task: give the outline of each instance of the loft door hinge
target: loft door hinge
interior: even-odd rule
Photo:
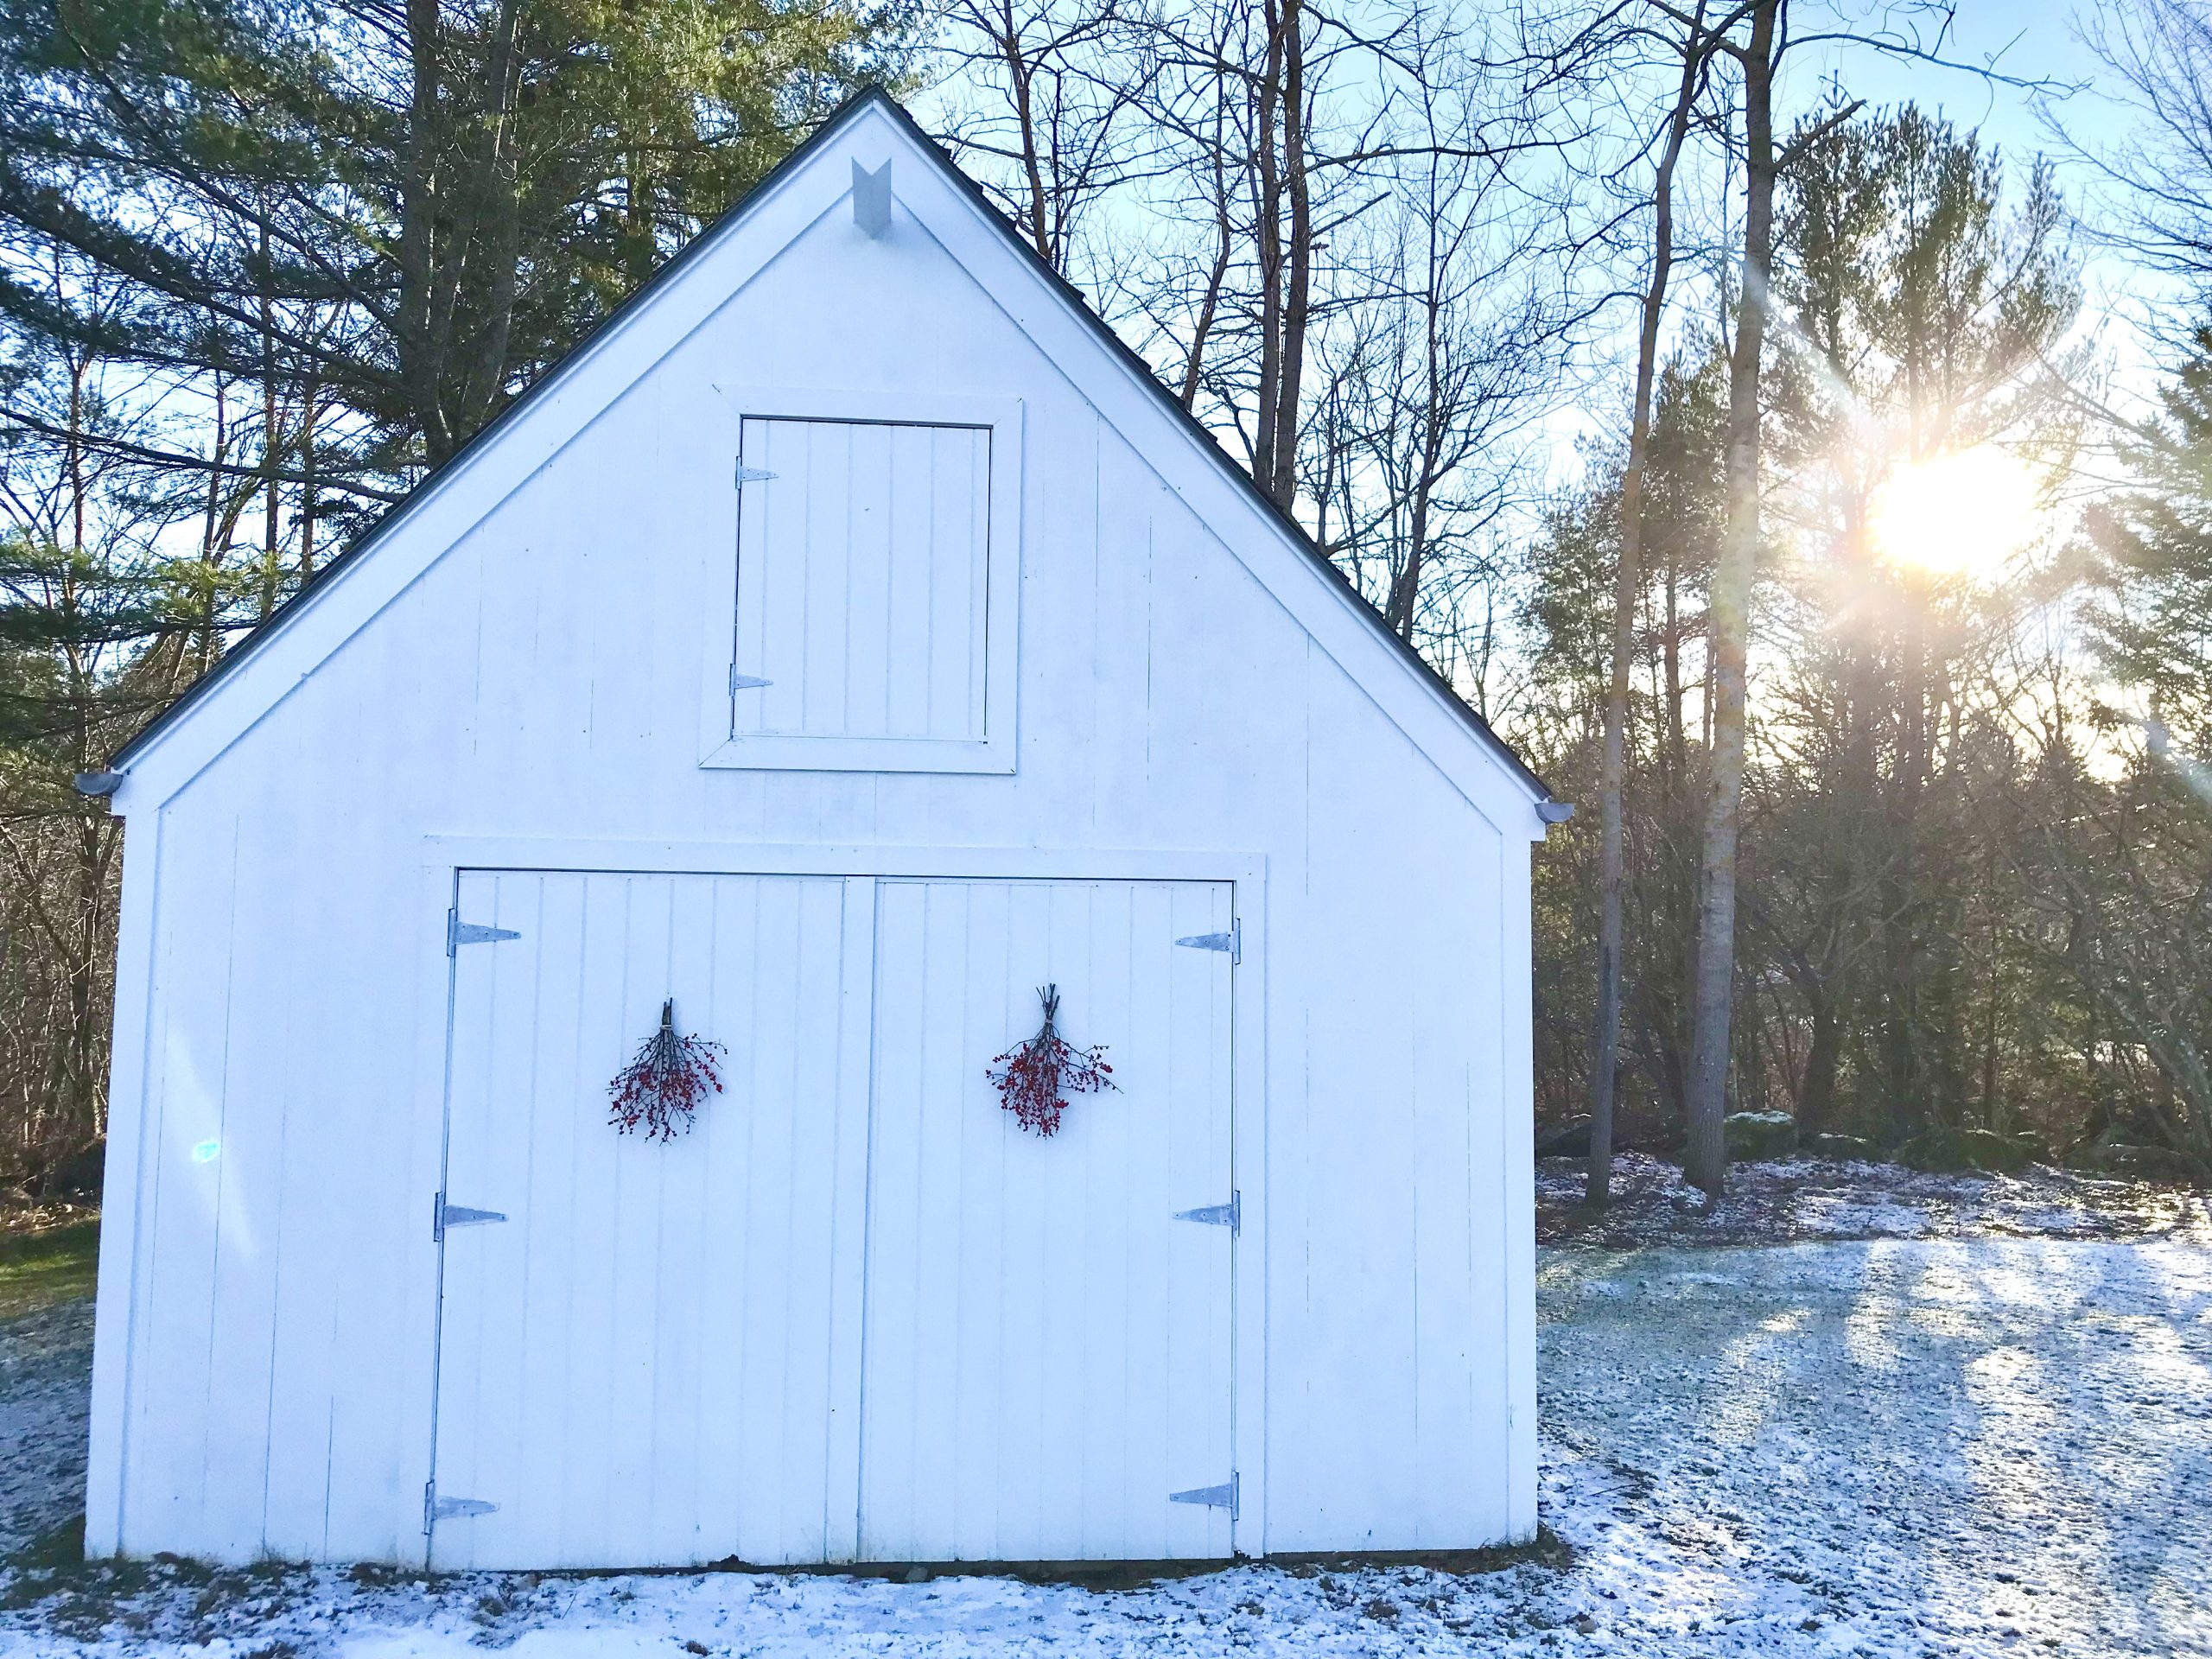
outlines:
[[[517,939],[522,937],[518,931],[483,925],[461,922],[456,905],[448,909],[447,936],[447,955],[454,956],[460,945]]]
[[[778,476],[774,472],[755,467],[747,467],[740,460],[735,467],[735,484],[741,487],[745,483],[774,481]]]
[[[1170,1493],[1168,1501],[1172,1503],[1228,1509],[1232,1523],[1238,1518],[1240,1487],[1240,1475],[1233,1471],[1230,1480],[1225,1484]]]
[[[1173,1219],[1205,1224],[1227,1226],[1235,1236],[1241,1230],[1241,1191],[1232,1190],[1231,1198],[1228,1203],[1200,1207],[1174,1213]]]
[[[453,1227],[505,1222],[509,1217],[503,1212],[448,1204],[442,1192],[434,1195],[433,1241],[442,1243],[448,1230]]]
[[[741,673],[735,665],[732,664],[728,674],[728,690],[733,694],[743,690],[766,688],[773,683],[768,679]]]
[[[425,1484],[423,1531],[427,1535],[437,1520],[471,1517],[498,1512],[498,1503],[472,1498],[445,1498],[438,1497],[434,1478]]]
[[[1227,931],[1180,937],[1174,941],[1177,946],[1224,952],[1229,955],[1233,965],[1241,963],[1241,922],[1233,920]]]

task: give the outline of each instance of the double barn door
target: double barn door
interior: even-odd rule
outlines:
[[[1220,883],[502,872],[462,874],[455,911],[433,1475],[425,1505],[433,1565],[460,1568],[830,1561],[1214,1557],[1230,1553],[1231,1255],[1230,1014],[1230,888]],[[721,1044],[722,1090],[671,1143],[618,1134],[608,1122],[608,1082],[654,1028],[668,997],[680,1028]],[[1056,1136],[1025,1134],[1000,1106],[985,1068],[1039,1024],[1038,986],[1057,983],[1069,1040],[1106,1046],[1117,1091],[1076,1096]]]

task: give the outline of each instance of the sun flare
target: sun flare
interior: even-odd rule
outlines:
[[[1877,553],[1894,564],[1942,576],[1994,574],[2038,535],[2042,516],[2037,474],[2026,462],[1992,445],[1984,446],[1900,467],[1876,490],[1871,505],[1870,528]]]

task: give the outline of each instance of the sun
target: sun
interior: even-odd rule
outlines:
[[[1943,577],[1994,575],[2019,550],[2038,537],[2042,518],[2037,475],[2027,463],[1993,445],[1983,446],[1900,467],[1876,490],[1871,502],[1869,524],[1874,550],[1891,564]]]

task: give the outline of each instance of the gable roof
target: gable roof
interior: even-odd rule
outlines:
[[[853,95],[741,198],[617,306],[499,416],[488,423],[271,613],[118,751],[108,766],[123,772],[160,736],[178,725],[345,572],[398,533],[441,485],[461,473],[556,391],[579,364],[733,231],[777,187],[871,110],[887,116],[973,206],[1031,272],[1050,287],[1103,346],[1151,396],[1159,410],[1197,440],[1226,480],[1348,599],[1372,630],[1540,803],[1554,800],[1548,785],[1426,659],[1395,632],[1296,520],[1268,496],[1071,283],[1045,260],[949,154],[887,92],[873,86]]]

